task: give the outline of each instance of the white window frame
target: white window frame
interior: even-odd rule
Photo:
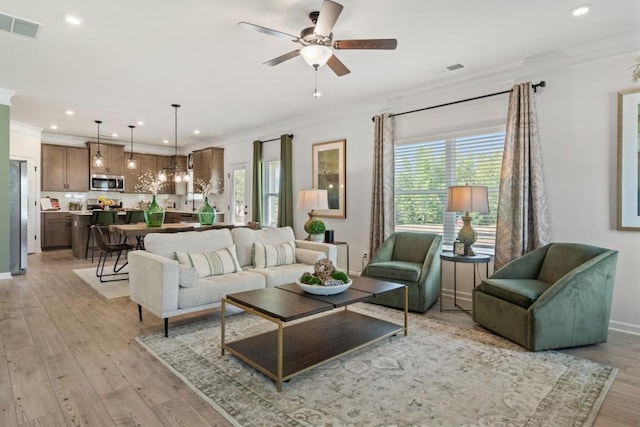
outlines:
[[[440,188],[430,188],[408,191],[403,191],[396,172],[395,204],[396,218],[395,231],[417,231],[437,233],[443,235],[443,245],[446,249],[450,250],[459,230],[462,225],[460,218],[461,214],[445,211],[446,193],[447,186],[464,184],[467,182],[458,182],[456,175],[456,140],[462,140],[461,142],[470,137],[492,135],[498,134],[504,148],[504,126],[499,126],[437,136],[427,136],[396,142],[396,151],[394,171],[398,162],[404,159],[397,153],[411,146],[424,145],[435,148],[444,153],[444,186]],[[430,197],[432,202],[438,199],[442,202],[442,222],[405,223],[398,221],[402,213],[398,206],[399,197],[405,197],[405,204],[410,198],[411,194]],[[476,214],[471,213],[474,218],[473,224],[480,237],[474,246],[476,252],[493,254],[495,246],[495,223],[491,226],[476,226]],[[499,190],[499,179],[495,185],[489,187],[491,211],[489,215],[495,217]],[[495,152],[490,147],[495,147],[495,143],[488,148],[488,152]],[[469,184],[484,185],[483,183],[469,182]],[[488,139],[496,139],[495,136]]]

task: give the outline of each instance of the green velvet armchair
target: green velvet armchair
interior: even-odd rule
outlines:
[[[473,289],[473,319],[482,326],[532,351],[570,347],[607,342],[613,288],[617,259],[617,251],[582,244],[557,243],[544,246],[510,262]]]
[[[362,276],[408,285],[408,310],[424,313],[439,297],[440,291],[440,270],[439,255],[442,249],[442,236],[437,234],[410,232],[395,232],[376,250],[369,263],[363,271]],[[394,308],[403,309],[404,304],[403,292],[393,292],[376,297],[370,302]]]

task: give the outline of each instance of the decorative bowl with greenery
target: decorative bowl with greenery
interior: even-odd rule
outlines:
[[[336,270],[330,260],[326,259],[322,259],[316,263],[313,273],[305,272],[296,282],[301,289],[306,292],[317,295],[333,295],[343,292],[351,286],[352,281],[345,272]]]

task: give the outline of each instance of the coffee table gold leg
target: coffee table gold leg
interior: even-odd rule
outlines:
[[[224,297],[221,301],[221,355],[225,355],[225,315],[226,311],[225,306],[225,299]]]
[[[277,388],[278,392],[282,392],[282,386],[283,354],[283,326],[282,322],[278,322],[277,351]]]
[[[406,285],[404,288],[404,335],[407,336],[408,332],[408,288]]]

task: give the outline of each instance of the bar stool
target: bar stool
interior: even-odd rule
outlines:
[[[85,259],[89,258],[88,257],[89,241],[92,239],[93,235],[90,227],[95,225],[101,228],[108,228],[109,225],[116,224],[117,220],[117,211],[113,210],[94,210],[92,213],[91,223],[88,232],[85,251]],[[95,237],[91,248],[92,252],[92,262],[94,262],[94,255]]]
[[[125,223],[128,224],[145,223],[144,210],[131,210],[126,212],[125,217]],[[136,243],[136,249],[144,250],[144,236],[138,234],[136,237],[137,242]],[[124,243],[126,243],[127,236],[125,238]]]
[[[122,265],[118,266],[123,251],[129,251],[134,247],[126,243],[109,243],[104,236],[105,228],[95,225],[89,229],[100,252],[98,263],[96,270],[96,275],[101,282],[128,280],[128,272],[120,272],[128,263],[126,260]],[[113,273],[109,273],[105,274],[104,271],[107,255],[115,254],[117,254],[116,260],[113,269]],[[109,279],[103,279],[109,276],[117,276]]]

